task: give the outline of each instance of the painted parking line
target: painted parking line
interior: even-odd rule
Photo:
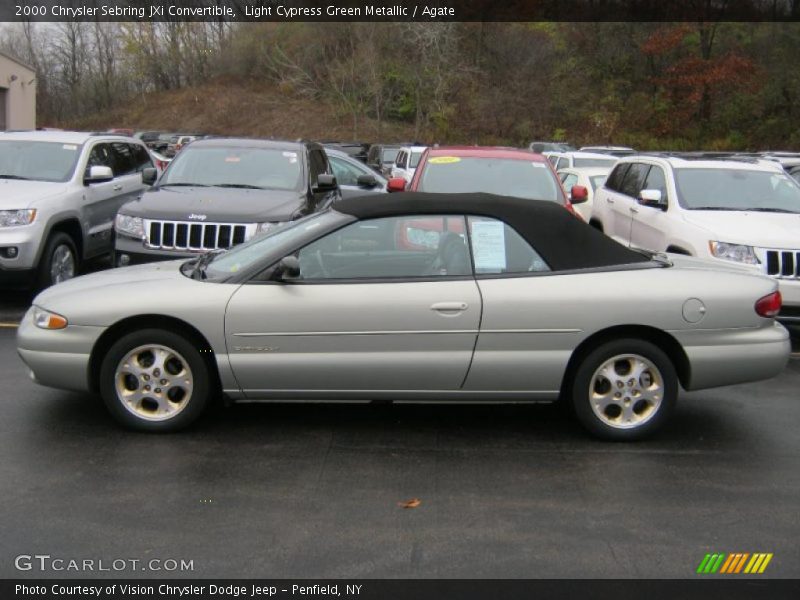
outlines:
[[[0,329],[7,328],[7,329],[18,328],[19,323],[17,323],[0,322]]]

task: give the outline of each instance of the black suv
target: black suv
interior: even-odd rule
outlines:
[[[238,138],[213,138],[195,141],[177,156],[157,182],[155,169],[146,169],[142,174],[143,183],[154,185],[136,200],[121,206],[115,221],[116,265],[122,265],[184,257],[212,250],[229,248],[277,225],[326,208],[342,196],[324,150],[321,144],[310,142],[301,143]]]

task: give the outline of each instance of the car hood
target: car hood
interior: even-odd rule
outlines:
[[[180,221],[188,220],[190,215],[200,222],[227,222],[246,223],[291,220],[304,203],[304,196],[298,191],[247,189],[204,187],[167,187],[152,188],[146,191],[140,198],[124,205],[119,211],[125,214],[151,219],[174,220]]]
[[[800,247],[800,214],[751,212],[743,211],[712,211],[691,210],[685,211],[684,220],[709,232],[709,240],[740,244],[758,247],[794,249]]]
[[[22,180],[4,179],[0,179],[0,209],[22,209],[34,207],[36,202],[54,196],[64,193],[67,187],[65,183],[59,182],[28,181]]]
[[[180,266],[186,261],[178,260],[113,269],[75,278],[46,289],[34,299],[33,304],[66,317],[71,325],[96,326],[108,326],[122,319],[139,315],[158,314],[190,321],[198,314],[204,315],[214,322],[223,318],[225,307],[232,293],[237,289],[239,284],[221,284],[191,279],[180,272]]]

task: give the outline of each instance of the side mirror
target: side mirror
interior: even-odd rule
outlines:
[[[323,174],[318,175],[317,183],[313,190],[315,192],[326,192],[335,190],[338,186],[335,176],[330,174]]]
[[[363,174],[358,176],[357,181],[357,185],[361,187],[373,188],[378,184],[377,179],[373,175],[369,174]]]
[[[99,183],[110,181],[114,178],[112,169],[107,166],[90,166],[84,178],[84,184]]]
[[[639,193],[638,203],[642,205],[657,208],[664,210],[666,209],[666,205],[663,200],[661,190],[645,189]]]
[[[279,262],[276,273],[277,278],[281,280],[293,279],[299,277],[300,273],[300,264],[298,258],[292,255],[290,255],[285,257]]]
[[[405,191],[406,187],[406,182],[404,178],[392,178],[388,180],[387,187],[387,192],[401,192]]]
[[[585,203],[588,199],[588,189],[584,186],[579,185],[575,185],[571,187],[570,196],[570,203],[575,204]]]
[[[154,184],[157,178],[157,168],[149,167],[142,170],[141,175],[141,179],[143,184],[151,186]]]

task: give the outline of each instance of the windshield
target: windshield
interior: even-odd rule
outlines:
[[[680,203],[683,208],[701,210],[741,210],[800,213],[800,185],[788,176],[781,173],[755,170],[710,168],[675,169],[675,179]]]
[[[418,165],[422,156],[423,152],[412,152],[410,160],[410,168],[416,168]]]
[[[301,163],[297,152],[269,148],[227,147],[199,147],[192,144],[179,154],[167,170],[158,185],[187,185],[254,188],[285,190],[299,190],[301,182]]]
[[[225,277],[247,269],[273,254],[276,261],[296,245],[296,242],[315,230],[324,231],[331,225],[346,219],[342,214],[331,211],[321,213],[316,213],[298,220],[281,224],[264,235],[260,235],[213,258],[206,267],[206,274],[209,279]]]
[[[563,199],[559,191],[560,184],[545,163],[516,159],[441,156],[429,158],[423,169],[418,191],[441,193],[454,193],[483,192],[530,199],[548,200],[561,203]]]
[[[395,161],[396,157],[399,152],[399,148],[385,148],[382,152],[382,163],[390,163]]]
[[[584,158],[574,157],[573,162],[573,167],[611,167],[617,163],[617,159],[613,158],[606,159],[600,158]]]
[[[72,178],[80,153],[81,145],[50,142],[45,142],[18,140],[0,141],[0,179],[17,179],[53,182],[66,182]]]

